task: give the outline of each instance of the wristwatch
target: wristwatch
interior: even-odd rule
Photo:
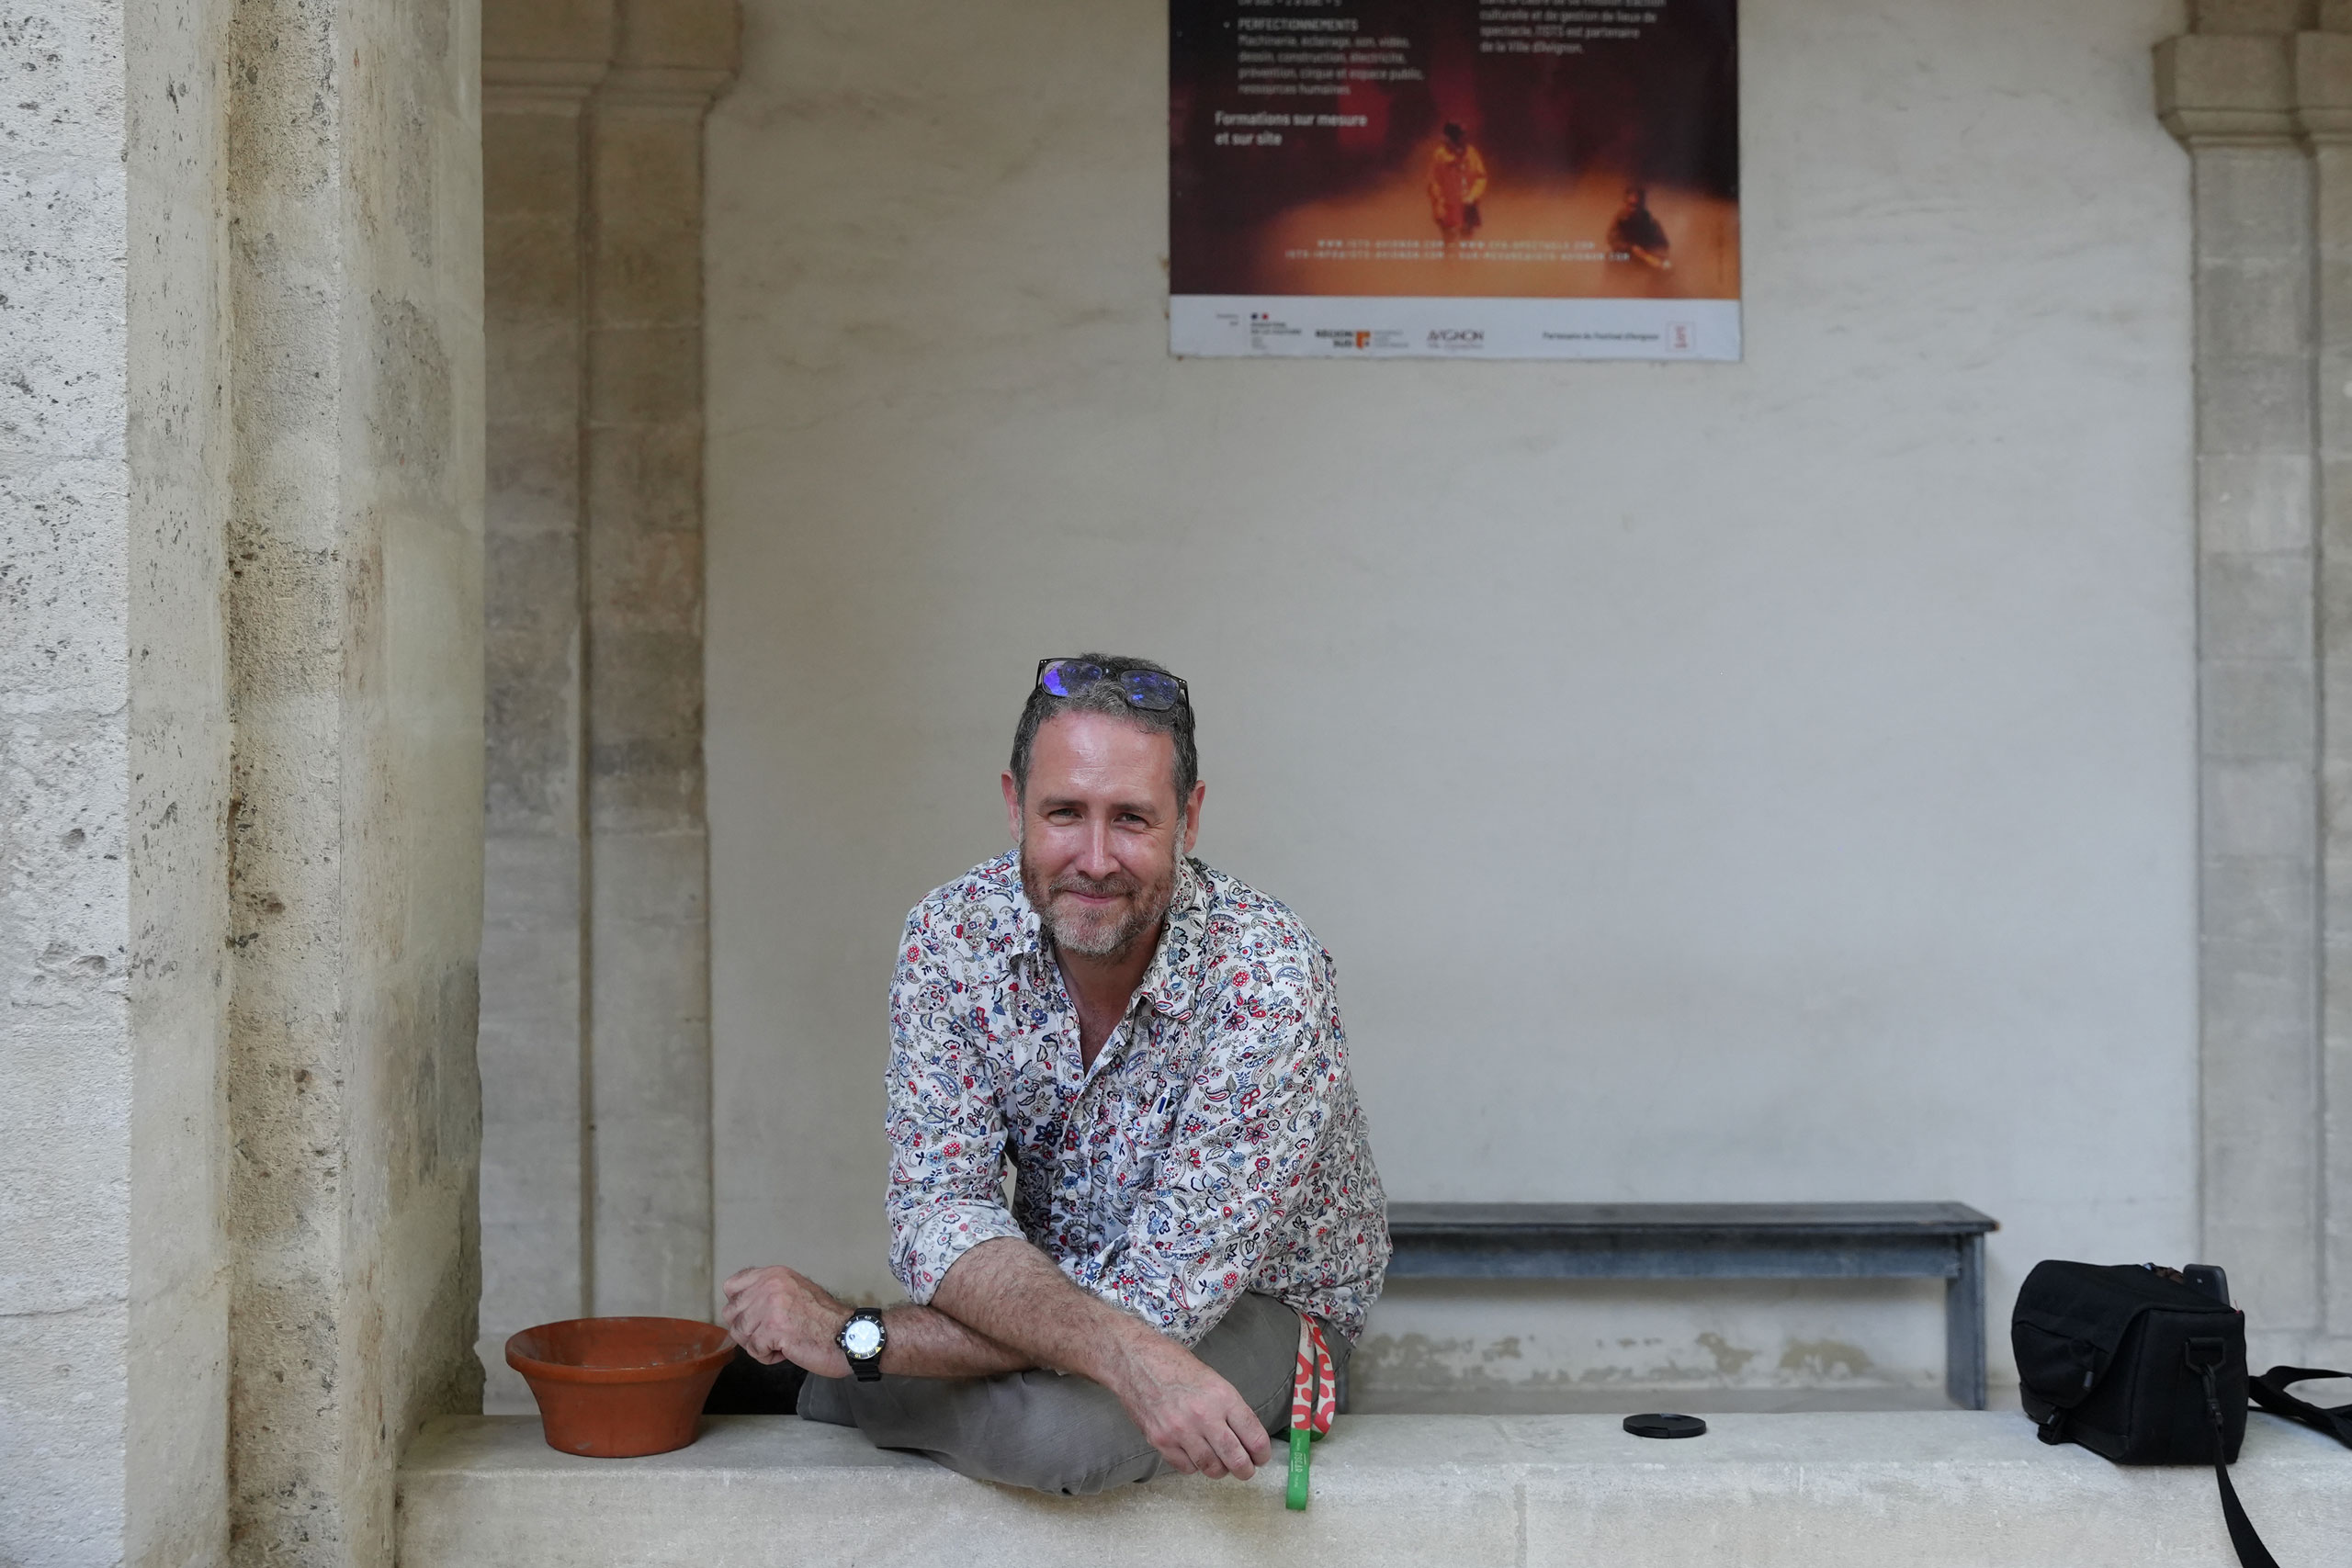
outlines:
[[[847,1359],[854,1376],[860,1382],[878,1382],[882,1375],[880,1360],[886,1348],[888,1336],[883,1313],[873,1308],[861,1308],[853,1313],[837,1335],[836,1341]]]

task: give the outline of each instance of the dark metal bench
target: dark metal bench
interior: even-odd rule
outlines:
[[[1391,1280],[1940,1278],[1946,1281],[1947,1392],[1954,1404],[1983,1410],[1986,1402],[1984,1238],[1998,1222],[1958,1202],[1760,1203],[1396,1203],[1389,1206],[1389,1226],[1396,1251],[1387,1274]]]

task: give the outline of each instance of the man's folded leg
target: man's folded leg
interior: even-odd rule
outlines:
[[[1165,1463],[1111,1392],[1085,1378],[1035,1371],[982,1379],[885,1378],[875,1383],[810,1376],[803,1386],[797,1409],[802,1418],[858,1427],[876,1446],[920,1452],[968,1476],[1049,1493],[1085,1495],[1157,1475]],[[1298,1314],[1272,1297],[1245,1293],[1193,1349],[1201,1359],[1232,1383],[1272,1435],[1287,1428],[1298,1337]],[[1336,1335],[1327,1334],[1336,1360],[1345,1359],[1349,1347]]]

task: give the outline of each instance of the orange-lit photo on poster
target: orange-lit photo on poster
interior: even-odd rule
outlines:
[[[1177,354],[1736,359],[1740,355],[1736,0],[1657,0],[1618,6],[1556,0],[1170,0],[1170,345]]]

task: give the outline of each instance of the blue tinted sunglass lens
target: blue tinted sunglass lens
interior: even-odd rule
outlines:
[[[1089,685],[1104,678],[1110,672],[1101,665],[1083,660],[1061,660],[1048,663],[1039,676],[1039,685],[1052,695],[1066,698],[1073,696]]]
[[[1174,677],[1153,671],[1136,671],[1127,673],[1121,681],[1126,696],[1133,705],[1156,711],[1172,709],[1182,700],[1182,684]]]

